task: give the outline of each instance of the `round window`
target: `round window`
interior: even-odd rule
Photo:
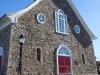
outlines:
[[[37,16],[37,20],[39,23],[44,24],[46,20],[46,16],[43,15],[45,14],[39,13]]]
[[[74,26],[74,30],[76,33],[80,33],[80,27],[77,25]]]

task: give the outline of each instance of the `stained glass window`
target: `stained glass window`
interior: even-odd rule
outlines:
[[[66,48],[63,47],[62,46],[59,50],[58,54],[61,55],[69,55],[69,54]]]

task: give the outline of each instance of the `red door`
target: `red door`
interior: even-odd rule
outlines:
[[[71,74],[71,67],[70,56],[58,56],[58,64],[59,68],[58,66],[59,70],[59,74]]]

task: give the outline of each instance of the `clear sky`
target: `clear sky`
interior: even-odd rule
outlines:
[[[17,11],[25,7],[26,7],[31,4],[34,0],[0,0],[0,16],[4,14]]]
[[[88,26],[97,37],[99,39],[95,40],[94,41],[94,47],[95,53],[97,60],[99,59],[100,61],[100,0],[72,0],[74,4],[80,13],[84,20]],[[4,14],[17,11],[24,8],[25,7],[26,7],[31,4],[34,0],[0,0],[0,16],[2,16]]]

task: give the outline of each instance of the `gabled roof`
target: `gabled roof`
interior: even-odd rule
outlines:
[[[6,15],[7,18],[10,18],[10,20],[12,23],[16,23],[17,22],[17,18],[26,12],[35,7],[38,3],[42,1],[43,0],[36,0],[35,2],[26,8],[17,12],[9,14]],[[91,40],[98,38],[93,34],[84,21],[77,10],[73,4],[71,0],[67,0],[69,4],[75,13],[82,24],[86,31],[87,31],[91,38]]]
[[[17,12],[11,13],[6,15],[10,18],[11,18],[12,22],[15,23],[17,17],[18,17],[26,12],[30,10],[34,7],[40,2],[43,0],[36,0],[35,2],[26,8],[24,8],[24,9]]]

